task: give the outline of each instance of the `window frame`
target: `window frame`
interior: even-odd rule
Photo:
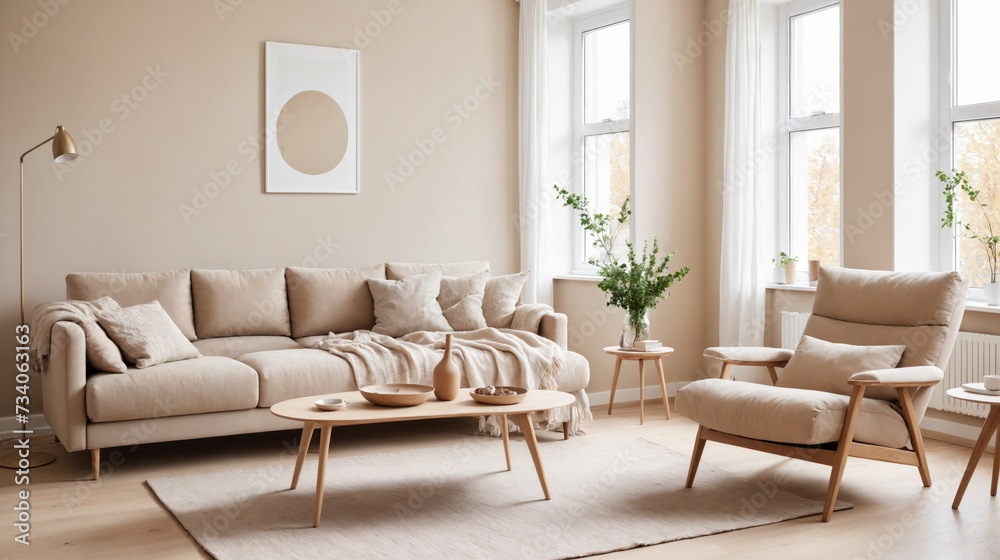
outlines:
[[[796,0],[781,5],[778,12],[778,24],[779,30],[777,71],[779,92],[777,133],[779,139],[777,185],[778,183],[777,210],[778,222],[776,235],[777,245],[772,254],[777,255],[779,251],[791,251],[793,236],[791,161],[792,133],[835,128],[841,130],[839,153],[843,154],[842,114],[843,106],[843,8],[840,9],[840,34],[841,62],[839,70],[841,107],[839,112],[805,117],[791,117],[791,29],[792,18],[840,5],[841,0]],[[840,195],[840,262],[836,264],[842,267],[844,259],[844,206],[843,185],[841,180]],[[808,255],[792,255],[799,257],[797,269],[797,280],[804,281],[808,279]],[[841,178],[844,173],[841,165]]]
[[[1000,119],[1000,101],[989,102],[970,105],[956,106],[957,98],[957,85],[955,73],[957,56],[954,40],[955,35],[957,0],[941,0],[939,7],[939,44],[938,69],[939,127],[947,142],[939,154],[939,169],[950,172],[955,166],[955,124],[964,122]],[[941,269],[958,271],[958,240],[954,234],[954,229],[939,227],[939,249]],[[972,301],[985,301],[983,287],[969,287],[968,299]],[[934,183],[938,188],[939,216],[943,215],[946,204],[940,183],[934,178]]]
[[[630,51],[632,50],[631,3],[627,1],[595,14],[577,19],[573,23],[573,38],[574,42],[573,57],[573,90],[574,104],[573,143],[579,157],[574,157],[573,168],[573,192],[577,194],[585,194],[585,168],[587,160],[586,137],[625,132],[629,133],[630,147],[634,138],[632,134],[632,110],[634,98],[634,86],[633,65],[630,57],[629,118],[586,124],[584,81],[585,66],[584,55],[584,35],[589,32],[626,22],[630,24]],[[578,220],[573,220],[570,238],[572,245],[572,260],[571,275],[595,276],[598,268],[586,262],[587,238]],[[629,222],[629,241],[634,242],[635,230],[635,216],[633,212]],[[634,200],[634,184],[629,184],[630,197]]]

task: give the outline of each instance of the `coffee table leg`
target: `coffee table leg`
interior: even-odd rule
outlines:
[[[616,358],[615,371],[614,369],[613,381],[609,403],[608,414],[611,415],[613,408],[614,400],[620,371],[622,362],[621,358]]]
[[[501,414],[496,416],[498,416],[498,420],[501,425],[502,436],[507,468],[508,471],[512,470],[512,466],[509,443],[509,433],[507,417],[506,415]]]
[[[543,467],[539,453],[535,433],[531,421],[530,414],[517,414],[511,416],[511,420],[520,427],[525,437],[525,441],[529,448],[540,483],[546,500],[551,499],[545,476]]]
[[[639,375],[639,392],[640,400],[639,404],[640,410],[640,425],[644,425],[644,365],[645,359],[638,359]]]
[[[332,427],[327,425],[321,426],[321,435],[319,451],[319,459],[317,477],[314,520],[314,528],[319,526],[322,509],[325,485],[326,464],[328,456]]]
[[[665,415],[667,420],[670,420],[670,413],[667,389],[666,387],[664,370],[662,364],[662,359],[658,358],[655,363],[658,374],[663,398],[663,402],[665,409]]]
[[[300,439],[300,444],[297,456],[290,489],[295,489],[297,486],[302,466],[310,444],[312,435],[316,424],[309,422],[305,422]]]
[[[961,482],[952,505],[952,509],[958,509],[959,505],[980,459],[993,434],[1000,423],[1000,406],[991,406],[989,414],[985,422],[981,433],[973,450],[968,465]]]

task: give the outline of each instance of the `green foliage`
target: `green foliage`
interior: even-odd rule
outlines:
[[[630,324],[639,324],[648,309],[655,308],[658,302],[668,296],[666,290],[673,284],[682,280],[690,271],[690,267],[683,267],[672,273],[668,273],[668,265],[675,251],[660,257],[658,241],[655,237],[651,248],[648,242],[644,242],[641,254],[637,255],[632,243],[626,243],[627,255],[622,261],[616,256],[614,250],[618,238],[632,213],[628,206],[630,199],[626,198],[617,212],[605,214],[592,212],[585,196],[571,193],[554,185],[558,198],[564,205],[578,212],[581,225],[585,231],[594,237],[593,245],[604,252],[604,259],[591,258],[588,262],[598,268],[598,274],[603,278],[597,286],[608,295],[607,305],[620,308],[628,312]]]
[[[791,257],[784,252],[780,252],[778,258],[772,259],[772,263],[777,266],[784,266],[791,263],[798,262],[798,257]]]
[[[945,185],[943,193],[946,201],[946,206],[942,224],[942,228],[954,228],[956,236],[978,241],[982,246],[987,255],[990,273],[990,282],[996,282],[997,272],[998,248],[1000,244],[1000,237],[994,231],[986,203],[979,200],[981,191],[972,187],[964,171],[953,169],[951,175],[942,171],[937,171],[935,175]],[[985,230],[973,229],[972,224],[960,218],[955,209],[959,192],[964,193],[968,198],[982,213],[985,225]]]

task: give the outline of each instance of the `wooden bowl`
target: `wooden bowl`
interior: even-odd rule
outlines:
[[[518,394],[505,396],[487,395],[477,394],[474,390],[470,391],[471,398],[480,403],[494,405],[503,405],[516,404],[521,402],[526,398],[528,390],[524,388],[511,386],[496,386],[497,388],[508,389],[516,392]]]
[[[359,390],[363,397],[373,404],[383,406],[402,407],[419,405],[426,401],[434,391],[433,387],[415,384],[383,384],[363,387]]]

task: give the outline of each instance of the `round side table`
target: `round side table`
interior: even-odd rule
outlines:
[[[675,352],[673,348],[665,347],[649,351],[628,350],[615,346],[603,348],[605,353],[615,356],[616,362],[608,411],[608,415],[612,413],[615,395],[621,367],[623,361],[638,361],[639,384],[640,424],[644,424],[644,363],[649,360],[654,362],[658,373],[661,389],[666,419],[671,420],[663,367],[660,359]]]
[[[994,450],[994,456],[992,473],[991,496],[996,496],[998,487],[998,474],[1000,474],[1000,433],[997,428],[1000,424],[1000,396],[992,396],[970,392],[960,387],[949,389],[946,394],[953,398],[965,401],[990,405],[990,409],[979,437],[973,450],[968,465],[961,482],[952,505],[952,509],[958,509],[960,503],[980,459],[994,433],[997,432],[996,446]]]

